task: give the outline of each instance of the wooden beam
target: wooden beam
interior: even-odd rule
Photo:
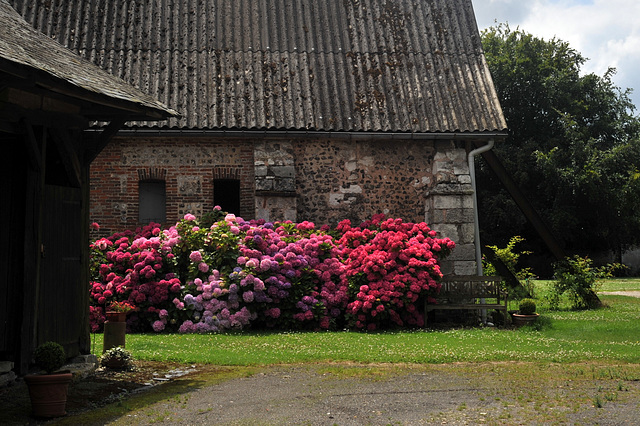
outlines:
[[[26,146],[28,154],[28,158],[29,164],[34,171],[40,171],[43,169],[44,153],[40,149],[38,141],[36,139],[32,124],[30,123],[28,119],[21,120],[21,125],[24,131]]]
[[[40,125],[48,127],[63,127],[73,129],[85,129],[89,127],[89,121],[84,117],[80,115],[75,115],[37,109],[29,109],[17,104],[2,103],[0,106],[0,117],[3,122],[16,123],[26,118],[32,126],[36,126]]]
[[[23,269],[23,286],[25,290],[22,312],[23,314],[21,331],[20,360],[19,370],[21,375],[28,371],[30,357],[37,344],[37,340],[39,292],[41,284],[40,277],[40,271],[42,254],[42,223],[44,199],[44,191],[46,167],[46,132],[42,131],[39,141],[33,127],[28,123],[24,123],[26,127],[26,137],[32,140],[37,152],[33,154],[39,159],[40,166],[36,168],[28,168],[25,186],[26,193],[24,247],[23,256],[24,260]]]
[[[490,150],[482,154],[482,157],[494,172],[507,190],[527,219],[534,228],[552,254],[559,260],[565,259],[566,253],[557,241],[550,229],[538,214],[521,190],[513,180],[510,175],[496,155],[494,151]]]

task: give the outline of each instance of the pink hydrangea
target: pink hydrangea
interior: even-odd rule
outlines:
[[[199,251],[192,251],[190,255],[189,254],[189,259],[194,263],[198,263],[202,261],[202,253]]]
[[[164,330],[165,328],[165,324],[164,322],[160,320],[156,320],[153,324],[152,326],[154,331],[156,332],[160,332]]]

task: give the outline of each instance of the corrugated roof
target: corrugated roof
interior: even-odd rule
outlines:
[[[93,94],[123,101],[122,108],[127,109],[127,104],[136,104],[138,112],[130,111],[129,114],[139,119],[144,118],[148,119],[161,118],[177,114],[150,96],[141,92],[125,82],[102,70],[93,64],[83,59],[64,47],[35,30],[24,21],[5,0],[0,0],[0,59],[41,72],[64,81]]]
[[[285,129],[333,131],[456,132],[503,131],[506,125],[482,51],[471,0],[54,0],[11,0],[17,11],[41,31],[180,112],[183,118],[168,120],[168,127],[184,129]]]

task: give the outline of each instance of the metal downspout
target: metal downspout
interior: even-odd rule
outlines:
[[[476,183],[475,170],[475,156],[476,156],[492,149],[494,145],[494,140],[492,137],[487,144],[469,152],[468,157],[468,161],[472,188],[473,192],[474,222],[474,240],[476,263],[476,271],[478,276],[483,276],[482,259],[480,237],[479,223],[478,204]],[[484,308],[482,311],[482,319],[483,323],[486,323],[487,312]],[[481,299],[481,303],[484,303],[484,299]]]

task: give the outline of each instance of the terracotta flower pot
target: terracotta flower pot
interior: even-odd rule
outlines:
[[[528,324],[532,324],[534,322],[538,319],[539,315],[538,313],[532,314],[524,314],[512,313],[512,322],[516,327],[520,327]]]
[[[49,418],[62,416],[66,415],[66,404],[67,400],[68,386],[72,379],[72,373],[28,375],[24,378],[27,383],[32,407],[32,414],[37,417]]]
[[[127,313],[125,312],[107,311],[106,314],[107,320],[111,322],[126,322],[126,319]]]
[[[123,359],[115,358],[106,361],[102,363],[104,366],[113,369],[125,369],[127,366],[127,361]]]

